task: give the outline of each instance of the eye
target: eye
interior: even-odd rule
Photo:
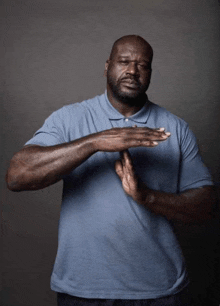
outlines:
[[[148,64],[142,63],[137,64],[140,65],[138,66],[142,68],[140,69],[149,70],[150,70],[150,66]]]
[[[122,65],[128,65],[129,63],[129,61],[127,60],[121,60],[118,62]]]

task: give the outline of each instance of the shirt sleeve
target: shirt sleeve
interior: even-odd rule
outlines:
[[[179,187],[179,191],[182,192],[188,189],[197,188],[207,185],[213,185],[212,178],[208,170],[204,164],[200,155],[198,147],[196,138],[192,131],[191,131],[187,125],[184,131],[184,134],[182,138],[181,145],[181,161],[180,168]]]
[[[27,145],[33,144],[37,145],[46,146],[51,146],[67,142],[66,131],[65,126],[68,119],[66,112],[64,112],[64,108],[60,109],[61,110],[56,111],[49,116],[45,121],[42,127],[38,130],[36,132],[32,138],[24,144]]]

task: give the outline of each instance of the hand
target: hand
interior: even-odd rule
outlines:
[[[190,189],[178,194],[168,193],[149,189],[146,184],[141,181],[136,174],[132,162],[131,157],[128,151],[123,151],[121,154],[121,159],[116,161],[115,166],[116,172],[121,180],[124,191],[138,203],[146,207],[155,214],[165,216],[169,220],[178,220],[189,223],[196,222],[202,222],[206,220],[210,220],[212,218],[213,208],[216,204],[217,196],[212,186],[206,186],[199,188]]]
[[[132,147],[137,147],[141,146],[148,147],[154,147],[158,145],[158,141],[164,141],[170,136],[169,132],[165,133],[163,128],[157,129],[153,129],[145,127],[139,127],[133,126],[135,127],[118,128],[114,128],[97,133],[92,135],[93,139],[93,143],[97,151],[118,152],[126,150]]]
[[[140,180],[135,173],[135,172],[131,158],[130,154],[127,149],[126,151],[121,152],[121,159],[116,161],[115,166],[116,173],[117,173],[122,182],[122,185],[125,192],[134,199],[134,200],[140,204],[144,203],[145,197],[147,190],[147,186],[145,186],[143,182],[140,181]]]

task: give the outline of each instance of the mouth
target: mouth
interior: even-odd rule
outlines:
[[[134,80],[128,79],[122,79],[120,83],[126,87],[133,89],[135,89],[139,88],[139,83]]]

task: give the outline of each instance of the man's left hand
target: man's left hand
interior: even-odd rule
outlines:
[[[144,185],[140,180],[136,174],[134,168],[132,161],[131,156],[128,150],[127,150],[120,152],[121,156],[121,159],[116,161],[115,166],[116,173],[117,173],[122,182],[122,185],[125,192],[130,196],[137,202],[141,204],[144,200],[145,196],[144,196],[147,189]]]

